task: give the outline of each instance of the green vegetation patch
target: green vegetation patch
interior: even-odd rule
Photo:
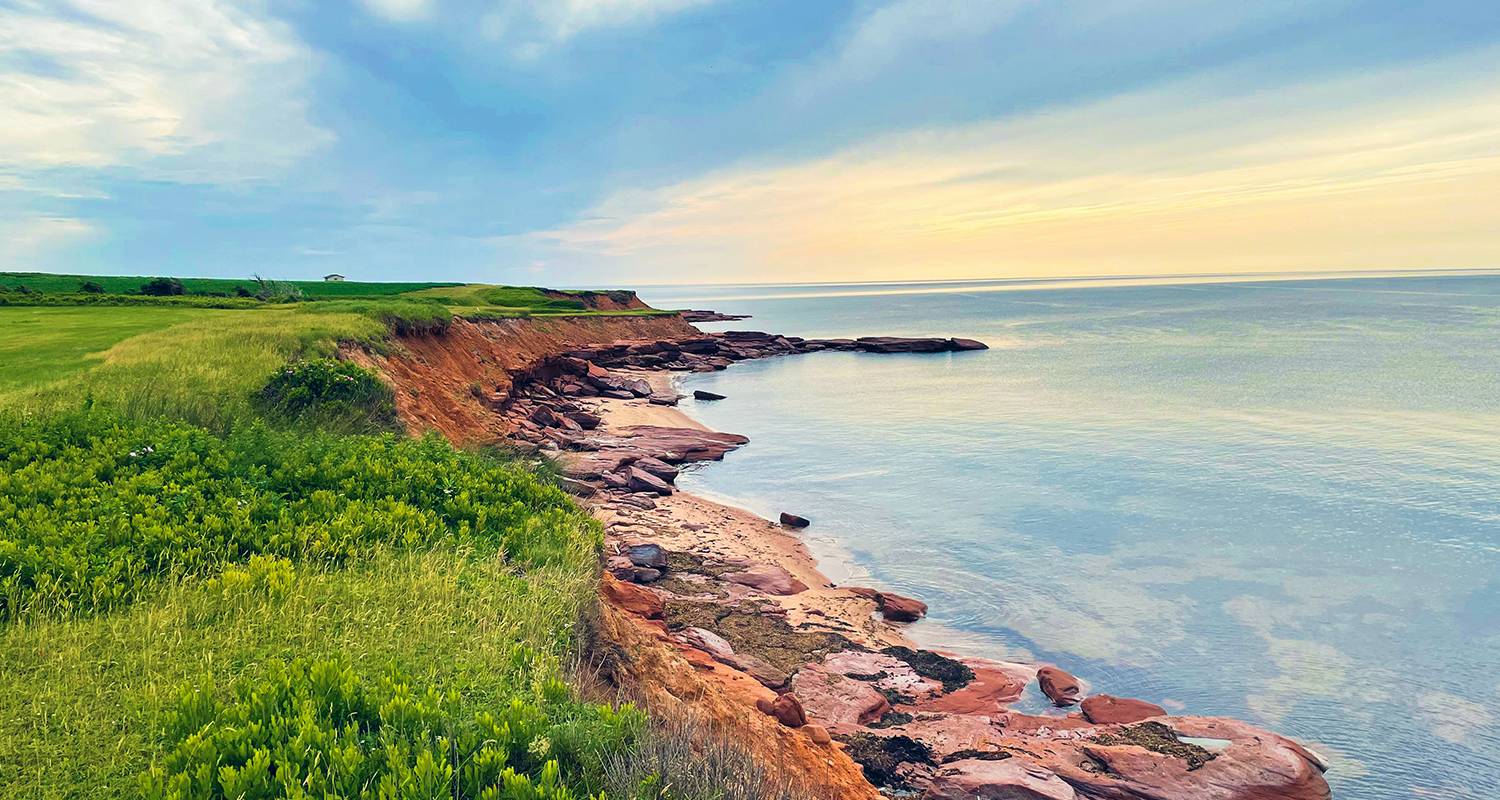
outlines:
[[[601,778],[605,755],[626,749],[644,726],[644,715],[629,706],[620,709],[574,702],[566,685],[554,677],[540,681],[532,697],[518,697],[506,706],[466,715],[457,695],[420,687],[396,668],[373,682],[363,681],[348,664],[337,660],[295,661],[288,665],[273,661],[258,679],[238,681],[230,698],[221,700],[211,682],[182,691],[166,727],[171,750],[142,780],[143,796],[149,800],[196,797],[451,798],[458,800],[568,800],[585,797]]]
[[[0,592],[0,618],[98,611],[133,601],[158,578],[210,574],[257,553],[336,563],[381,545],[412,547],[446,544],[499,550],[520,567],[560,562],[581,548],[597,547],[597,532],[559,490],[517,465],[455,449],[441,440],[283,433],[252,424],[222,437],[178,422],[126,423],[96,412],[41,419],[0,418]]]
[[[323,429],[349,433],[399,432],[393,391],[370,372],[352,363],[331,359],[314,359],[292,363],[276,373],[257,395],[258,407],[271,419],[298,427]]]

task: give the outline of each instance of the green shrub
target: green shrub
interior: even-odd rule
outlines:
[[[315,359],[291,364],[276,373],[256,395],[256,404],[260,410],[275,422],[304,427],[318,427],[348,433],[373,433],[399,430],[392,390],[370,372],[352,363],[330,359]]]
[[[105,293],[104,287],[97,282],[89,280],[81,282],[78,288],[78,293],[91,294],[101,294]]]
[[[257,287],[254,295],[257,299],[268,302],[296,302],[303,300],[303,293],[301,289],[291,282],[263,279],[258,274],[253,276]]]
[[[289,664],[271,663],[258,680],[238,682],[228,700],[221,700],[211,682],[183,689],[166,725],[167,755],[141,778],[142,795],[149,800],[196,800],[200,798],[374,798],[382,800],[581,800],[599,784],[604,760],[628,749],[644,723],[644,715],[628,705],[619,709],[576,702],[565,684],[552,675],[536,680],[530,696],[516,697],[506,706],[465,715],[458,694],[419,688],[394,668],[373,685],[361,681],[346,661],[295,661]],[[528,659],[526,648],[517,648],[512,659]]]
[[[152,279],[141,285],[139,290],[141,294],[151,296],[172,296],[185,294],[185,289],[181,281],[175,278],[167,278],[159,277]]]
[[[0,416],[0,620],[31,614],[49,615],[92,611],[130,603],[162,577],[218,574],[224,567],[258,554],[337,563],[380,546],[411,548],[443,545],[499,552],[519,567],[572,563],[580,546],[599,547],[598,527],[558,489],[524,467],[483,454],[460,451],[435,436],[416,441],[395,436],[354,436],[276,431],[254,423],[220,437],[187,424],[123,422],[97,411],[41,419]]]

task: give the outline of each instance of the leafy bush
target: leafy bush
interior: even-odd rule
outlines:
[[[257,407],[275,421],[306,427],[320,427],[343,432],[368,433],[398,430],[393,391],[372,373],[352,363],[330,359],[315,359],[291,364],[276,373],[256,396]]]
[[[523,467],[484,454],[459,451],[440,439],[281,432],[258,425],[244,426],[222,438],[181,422],[132,423],[95,412],[40,419],[0,416],[0,619],[95,610],[131,602],[155,580],[172,576],[209,575],[257,554],[337,563],[378,546],[410,548],[444,545],[499,551],[519,567],[566,563],[583,547],[599,547],[598,527],[558,489]]]
[[[93,294],[101,294],[105,293],[104,287],[96,281],[82,281],[78,288],[78,293]]]
[[[457,694],[419,688],[394,668],[372,686],[361,680],[345,661],[297,661],[288,664],[272,663],[259,680],[239,682],[226,702],[219,699],[211,682],[183,689],[165,728],[170,752],[141,779],[142,795],[149,800],[190,800],[198,798],[339,798],[503,800],[580,800],[596,787],[605,758],[626,750],[644,724],[644,715],[628,705],[619,709],[576,702],[565,684],[551,675],[537,680],[530,697],[515,697],[508,706],[466,715]],[[527,659],[525,648],[517,648],[512,659]]]
[[[257,287],[254,295],[257,299],[268,302],[296,302],[303,299],[303,293],[301,289],[291,282],[263,279],[258,274],[253,276]]]
[[[151,296],[172,296],[185,294],[185,289],[181,281],[175,278],[167,278],[159,277],[152,279],[141,285],[139,290],[141,294]]]

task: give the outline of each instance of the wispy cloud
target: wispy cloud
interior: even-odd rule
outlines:
[[[1219,74],[1061,111],[885,137],[829,156],[789,164],[744,166],[655,190],[617,193],[589,212],[584,221],[534,236],[532,241],[608,268],[631,268],[664,279],[712,278],[752,272],[766,279],[1153,273],[1348,267],[1481,266],[1493,262],[1496,235],[1488,198],[1500,195],[1500,91],[1474,68],[1494,51],[1416,71],[1388,72],[1267,92],[1225,95],[1237,76]]]
[[[514,55],[534,58],[549,48],[592,30],[643,24],[698,6],[708,5],[715,0],[498,0],[477,12],[471,7],[453,10],[450,15],[464,15],[464,25],[473,27],[487,39],[506,43]],[[371,13],[393,22],[410,22],[439,18],[444,10],[437,0],[362,0]]]
[[[313,55],[282,25],[255,13],[253,4],[206,0],[23,0],[0,8],[0,168],[21,176],[46,169],[152,168],[157,177],[190,181],[225,181],[256,177],[284,167],[331,137],[309,121],[305,91]]]
[[[27,216],[0,222],[0,263],[18,269],[27,269],[30,260],[38,254],[60,245],[75,243],[96,233],[94,227],[82,220],[64,217]]]

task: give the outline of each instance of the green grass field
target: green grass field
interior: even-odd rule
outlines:
[[[23,287],[47,294],[65,294],[78,292],[84,281],[90,281],[102,286],[106,293],[129,294],[138,292],[141,286],[150,280],[151,276],[98,276],[34,273],[0,272],[0,287],[9,288]],[[351,281],[287,281],[309,298],[379,297],[460,284],[433,282],[388,283]],[[257,287],[254,279],[181,278],[184,287],[189,293],[234,295],[239,287],[254,293]]]
[[[581,621],[594,601],[600,534],[597,524],[563,496],[545,468],[493,455],[457,452],[448,444],[306,430],[257,402],[272,379],[301,380],[289,362],[327,357],[348,340],[383,348],[395,328],[445,322],[449,308],[429,297],[402,296],[222,309],[168,306],[0,306],[0,602],[0,798],[199,797],[298,797],[311,786],[336,797],[576,799],[604,788],[603,762],[626,763],[640,721],[578,700],[563,685]],[[373,697],[354,727],[329,714],[326,697]],[[616,774],[610,796],[662,799],[660,790],[621,786]],[[338,371],[309,369],[322,384],[338,385]],[[626,772],[630,781],[660,788],[660,777]],[[485,732],[508,719],[503,747]],[[259,702],[276,686],[282,705]],[[349,683],[326,684],[330,668]]]

